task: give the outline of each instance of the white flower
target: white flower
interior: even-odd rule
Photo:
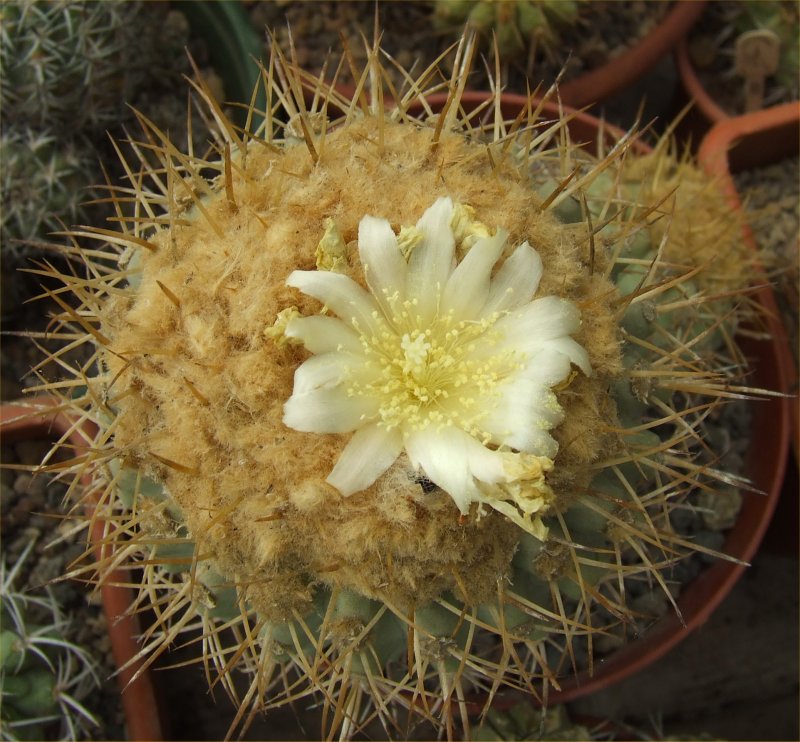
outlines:
[[[414,466],[451,496],[463,515],[474,501],[490,505],[541,538],[546,531],[536,513],[545,509],[553,497],[544,479],[558,448],[548,431],[560,422],[564,414],[551,388],[568,378],[573,363],[587,375],[592,373],[587,353],[570,335],[580,327],[579,310],[569,301],[551,296],[533,300],[543,270],[540,256],[527,242],[517,247],[492,276],[492,271],[504,249],[508,234],[499,228],[494,235],[475,238],[462,260],[456,264],[456,238],[452,225],[464,212],[448,198],[440,198],[427,210],[412,231],[418,239],[401,245],[387,220],[365,215],[359,225],[358,248],[369,292],[343,274],[325,271],[293,271],[286,283],[321,302],[338,317],[323,315],[290,318],[284,335],[303,343],[313,355],[296,370],[293,393],[284,407],[284,424],[297,430],[319,433],[354,433],[326,481],[346,496],[369,487],[405,451]]]

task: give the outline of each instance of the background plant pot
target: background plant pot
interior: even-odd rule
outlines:
[[[679,130],[681,135],[691,135],[695,147],[699,147],[701,140],[712,126],[733,117],[745,114],[743,101],[732,99],[733,91],[729,88],[736,80],[730,76],[734,69],[734,36],[722,44],[711,40],[709,35],[720,31],[719,25],[726,22],[712,14],[724,3],[720,3],[715,7],[711,7],[708,14],[700,24],[705,27],[696,42],[704,41],[711,45],[718,59],[728,59],[729,69],[712,72],[712,68],[698,69],[693,57],[692,42],[688,35],[683,36],[675,48],[674,57],[683,96],[680,104],[692,103],[692,107]],[[781,59],[791,59],[791,50],[784,48],[788,40],[781,37]],[[765,99],[770,100],[769,86],[774,78],[770,74],[766,81]],[[779,108],[783,105],[773,96],[772,101],[762,105]],[[785,90],[781,100],[790,100],[793,95],[791,90]],[[745,83],[743,77],[738,77],[738,91],[743,91]],[[751,17],[752,30],[760,27],[759,22]],[[767,23],[764,28],[778,30],[778,24],[771,25]],[[785,19],[783,25],[795,25]],[[781,76],[785,67],[775,74]],[[739,2],[740,7],[748,4]],[[788,62],[790,72],[792,62]],[[771,5],[763,2],[762,6]],[[743,31],[746,25],[738,30]]]
[[[703,623],[730,591],[745,569],[745,565],[719,560],[683,588],[677,603],[684,621],[671,611],[645,633],[596,665],[593,676],[585,672],[559,682],[563,690],[549,694],[549,704],[560,704],[597,691],[641,670],[661,657]],[[756,491],[743,493],[742,508],[736,524],[728,533],[721,551],[747,563],[756,552],[768,526],[779,497],[786,467],[790,429],[790,400],[783,396],[752,402],[751,443],[745,464],[745,472]],[[748,385],[785,393],[789,389],[792,378],[785,333],[774,312],[775,300],[770,288],[766,285],[754,295],[768,315],[770,338],[765,340],[740,339],[740,347],[752,363]],[[568,125],[573,140],[591,147],[596,146],[599,132],[603,131],[609,144],[617,140],[624,132],[587,114],[565,109],[564,113],[573,116]],[[529,104],[528,97],[505,93],[500,100],[503,118],[513,119]],[[460,103],[466,111],[473,110],[492,96],[488,93],[466,93]],[[447,96],[428,96],[425,102],[432,111],[440,110]],[[543,106],[543,117],[558,117],[558,105],[548,103]],[[639,153],[650,149],[640,141],[635,147]],[[423,113],[422,103],[408,113]]]
[[[721,178],[722,185],[731,202],[737,209],[741,209],[741,202],[731,175],[745,169],[771,164],[781,159],[798,155],[800,128],[800,102],[788,103],[735,117],[727,117],[712,129],[704,139],[697,157],[706,171]],[[749,244],[756,246],[749,228],[745,233]]]
[[[738,210],[742,209],[742,199],[732,175],[745,170],[766,166],[787,158],[797,158],[800,153],[800,103],[793,102],[736,117],[726,118],[711,129],[701,144],[698,157],[705,170],[717,177],[732,207]],[[798,337],[788,338],[785,332],[779,336],[783,347],[779,358],[785,367],[784,372],[790,381],[788,391],[792,396],[789,407],[792,426],[793,446],[796,463],[800,464],[800,423],[797,399],[798,391],[798,370],[788,342],[798,343]],[[781,519],[796,550],[797,491],[787,487],[782,498],[786,517]],[[772,292],[765,292],[761,300],[772,316],[780,316],[780,311]],[[750,226],[745,222],[743,226],[743,240],[755,251],[760,248]],[[793,305],[796,313],[798,296],[786,297]],[[778,332],[784,329],[772,327],[771,332]]]
[[[568,105],[578,108],[605,100],[629,87],[653,68],[684,37],[703,11],[705,0],[679,0],[670,9],[664,19],[646,36],[638,43],[617,57],[610,60],[603,66],[588,72],[560,87],[561,100]]]
[[[701,139],[711,126],[730,117],[728,113],[714,100],[701,81],[691,60],[687,39],[684,35],[679,41],[674,50],[675,63],[684,97],[683,103],[693,101],[693,106],[682,123],[681,130],[682,135],[691,135],[694,145],[698,146]]]
[[[129,663],[139,650],[137,640],[140,630],[138,616],[127,613],[134,599],[134,592],[124,585],[131,580],[127,572],[116,570],[106,576],[99,586],[115,664],[120,670],[117,675],[129,739],[139,741],[165,739],[162,729],[161,711],[150,673],[146,670],[134,678],[142,663]],[[77,456],[88,447],[88,441],[73,426],[72,421],[59,411],[57,400],[47,397],[37,397],[28,401],[3,404],[0,408],[0,430],[4,444],[26,439],[60,439],[66,436]],[[103,544],[103,522],[96,520],[91,535],[97,557],[101,559],[106,548]],[[84,426],[82,430],[91,436],[90,427]]]

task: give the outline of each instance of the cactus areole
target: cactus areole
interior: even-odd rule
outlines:
[[[573,665],[591,667],[596,636],[625,637],[650,621],[626,605],[628,585],[643,582],[674,605],[665,570],[696,548],[671,527],[693,490],[736,480],[712,467],[700,426],[716,413],[742,365],[732,336],[741,313],[731,298],[744,287],[747,264],[723,200],[688,164],[672,159],[665,143],[646,159],[634,158],[628,133],[594,160],[570,145],[564,117],[546,117],[533,101],[516,120],[503,121],[498,93],[477,113],[460,107],[475,38],[466,36],[456,51],[446,106],[435,116],[423,101],[440,87],[427,74],[390,93],[398,106],[383,106],[381,54],[375,47],[352,100],[289,63],[276,47],[262,77],[268,111],[250,131],[231,124],[201,81],[194,85],[218,121],[220,134],[204,157],[198,141],[181,154],[156,124],[140,116],[144,136],[124,158],[127,181],[110,191],[119,215],[116,227],[75,227],[66,250],[86,262],[84,275],[59,275],[80,307],[65,305],[51,336],[63,346],[91,345],[94,363],[71,368],[54,349],[49,359],[74,377],[48,384],[75,413],[101,425],[90,452],[73,460],[76,475],[91,473],[112,544],[143,567],[142,595],[161,606],[146,638],[152,660],[187,627],[203,624],[205,657],[223,677],[241,668],[252,677],[236,723],[265,708],[319,693],[331,711],[328,733],[347,738],[377,715],[391,734],[403,734],[394,712],[405,706],[451,732],[454,714],[467,724],[462,701],[473,688],[506,684],[544,696]],[[410,101],[422,99],[423,115],[409,113]]]

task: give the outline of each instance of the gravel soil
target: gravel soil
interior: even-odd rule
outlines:
[[[798,261],[800,254],[800,160],[796,157],[785,159],[775,164],[742,172],[734,176],[737,189],[745,198],[745,207],[749,213],[748,221],[758,245],[762,261],[772,282],[781,312],[781,316],[789,337],[796,368],[800,359],[798,355],[798,338],[800,334],[798,299],[800,295],[800,279]]]

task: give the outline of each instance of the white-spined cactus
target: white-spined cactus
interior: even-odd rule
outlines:
[[[18,575],[32,546],[32,542],[10,569],[3,558],[0,565],[0,738],[8,741],[47,739],[74,740],[87,738],[97,722],[83,704],[99,683],[95,662],[87,651],[63,638],[68,622],[52,594],[45,588],[35,592],[22,590],[18,583]]]
[[[131,25],[139,10],[139,3],[98,3],[57,0],[14,0],[4,4],[0,12],[0,64],[3,74],[3,83],[0,89],[5,118],[37,130],[54,129],[68,136],[85,129],[98,133],[120,117],[120,109],[132,94],[141,71],[136,61],[137,52]]]

